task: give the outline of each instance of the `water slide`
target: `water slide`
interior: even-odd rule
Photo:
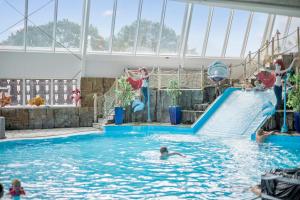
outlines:
[[[125,124],[121,126],[109,125],[104,126],[104,132],[110,133],[108,132],[120,134],[120,132],[131,133],[133,132],[138,133],[162,132],[173,133],[193,133],[202,134],[227,135],[240,135],[245,134],[250,135],[260,128],[263,124],[270,116],[265,114],[270,112],[271,108],[265,105],[275,105],[276,99],[273,90],[259,91],[245,91],[235,88],[227,88],[225,92],[214,101],[206,111],[191,127],[185,126],[156,125],[152,124],[146,125],[135,125]]]
[[[228,88],[221,96],[217,98],[214,102],[207,110],[192,126],[193,132],[200,134],[213,134],[218,135],[245,134],[249,135],[253,133],[262,126],[265,121],[270,117],[271,108],[275,108],[271,105],[275,105],[276,101],[275,95],[273,90],[257,91],[243,91],[239,89],[233,88]]]

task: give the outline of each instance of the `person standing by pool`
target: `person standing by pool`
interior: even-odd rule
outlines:
[[[296,58],[294,58],[292,62],[288,68],[286,69],[285,70],[284,64],[282,59],[276,59],[274,63],[275,69],[274,74],[275,72],[275,82],[273,87],[277,102],[276,105],[276,109],[278,109],[281,107],[282,103],[282,77],[285,76],[286,72],[290,71],[291,70],[293,66],[295,61],[299,59],[297,56]],[[272,72],[272,70],[267,70],[265,71]]]
[[[161,147],[160,150],[161,156],[160,154],[160,159],[166,159],[171,156],[176,155],[178,155],[182,157],[187,157],[182,154],[177,152],[175,152],[169,153],[169,152],[167,148],[168,147]]]

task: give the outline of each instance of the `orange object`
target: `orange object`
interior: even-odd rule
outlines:
[[[0,100],[0,105],[1,107],[5,107],[6,105],[10,105],[11,103],[11,96],[6,96],[4,92],[2,92],[2,98]]]
[[[272,73],[268,72],[259,72],[257,76],[258,77],[258,81],[259,79],[265,87],[265,88],[269,88],[273,87],[276,79],[275,75],[272,71]]]

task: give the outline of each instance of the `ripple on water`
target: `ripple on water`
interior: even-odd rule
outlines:
[[[299,150],[282,148],[270,144],[258,146],[254,143],[242,137],[230,138],[206,135],[174,134],[154,134],[145,136],[137,135],[112,137],[98,136],[82,136],[75,138],[53,139],[33,141],[29,146],[28,142],[22,143],[0,144],[0,154],[2,158],[0,162],[0,181],[8,188],[12,179],[17,178],[21,179],[26,190],[28,199],[164,199],[241,199],[253,197],[248,188],[259,181],[261,173],[273,167],[292,167],[300,164]],[[159,150],[160,146],[167,146],[170,152],[174,151],[182,153],[188,157],[173,156],[165,160],[161,160]]]

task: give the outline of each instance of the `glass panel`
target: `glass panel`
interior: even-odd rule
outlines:
[[[11,96],[11,106],[20,105],[22,105],[23,100],[22,96],[23,90],[23,81],[19,79],[0,79],[0,89],[1,87],[0,93],[1,97],[0,98],[2,98],[2,92],[4,92],[6,96]],[[5,88],[7,89],[4,89]]]
[[[133,50],[134,42],[136,34],[137,24],[137,14],[138,10],[139,2],[138,0],[118,0],[116,17],[114,34],[113,47],[113,51],[120,52],[132,52]]]
[[[297,30],[297,27],[300,27],[300,18],[292,18],[291,24],[289,28],[289,34],[292,34],[287,38],[285,46],[285,50],[289,50],[293,51],[297,50],[296,43],[297,45],[297,35],[295,31]]]
[[[25,81],[26,85],[25,86],[26,104],[29,104],[29,101],[34,98],[38,96],[39,96],[45,100],[45,105],[49,105],[51,102],[50,97],[51,91],[50,93],[51,87],[51,80],[47,79],[28,79]]]
[[[287,23],[288,18],[287,16],[283,16],[277,15],[275,19],[275,20],[271,37],[270,39],[272,39],[272,37],[275,37],[275,52],[276,52],[282,48],[282,44],[283,40],[281,40],[277,42],[277,36],[276,34],[278,30],[279,34],[279,39],[283,37],[284,36]],[[269,49],[270,52],[272,48],[272,45],[270,45]],[[279,49],[278,47],[279,44]]]
[[[226,57],[240,57],[241,52],[244,40],[250,13],[246,11],[241,11],[235,10],[231,28],[226,53]]]
[[[262,41],[266,26],[268,15],[263,13],[255,13],[253,17],[253,18],[249,35],[247,43],[246,51],[245,52],[245,56],[250,52],[248,51],[254,52],[258,50],[260,48],[263,41]]]
[[[81,28],[82,16],[83,4],[83,0],[59,0],[58,3],[57,29],[56,34],[56,49],[59,50],[66,51],[65,47],[71,50],[79,50],[80,44]]]
[[[37,49],[35,48],[33,47],[39,47],[38,49],[44,49],[49,50],[52,46],[53,31],[54,5],[54,1],[50,2],[50,4],[48,0],[29,0],[28,5],[28,14],[29,16],[27,32],[27,45],[28,49]],[[40,10],[38,9],[43,8]],[[33,13],[35,14],[30,14]]]
[[[1,18],[0,27],[0,48],[13,49],[19,49],[23,48],[24,42],[24,25],[25,1],[23,0],[9,0],[9,3],[14,6],[17,10],[21,12],[23,14],[21,14],[16,11],[11,7],[4,1],[0,1],[0,20]]]
[[[187,47],[187,51],[186,54],[191,55],[201,55],[202,51],[203,43],[206,31],[208,18],[209,12],[209,7],[196,4],[195,4],[193,8],[193,12],[191,22]]]
[[[109,48],[109,44],[111,28],[112,17],[113,11],[113,7],[114,1],[112,0],[91,0],[90,12],[90,16],[89,21],[90,22],[88,40],[88,50],[91,51],[107,51]]]
[[[221,8],[215,7],[217,8],[214,8],[213,18],[211,24],[210,33],[209,31],[209,36],[206,53],[205,55],[208,56],[221,56],[223,46],[226,33],[230,10],[225,8]]]
[[[180,44],[181,36],[183,21],[186,5],[186,3],[179,2],[175,1],[168,1],[165,15],[163,31],[162,30],[162,35],[160,47],[160,53],[163,54],[174,54],[178,53]]]
[[[53,81],[53,86],[54,90],[53,92],[54,96],[53,103],[54,101],[54,105],[70,105],[74,103],[71,97],[72,95],[72,91],[76,89],[76,80],[69,79],[63,80],[57,79]]]
[[[144,0],[143,3],[141,19],[139,28],[139,32],[137,44],[137,53],[155,53],[157,49],[157,45],[159,36],[160,25],[161,13],[163,4],[163,0]]]

